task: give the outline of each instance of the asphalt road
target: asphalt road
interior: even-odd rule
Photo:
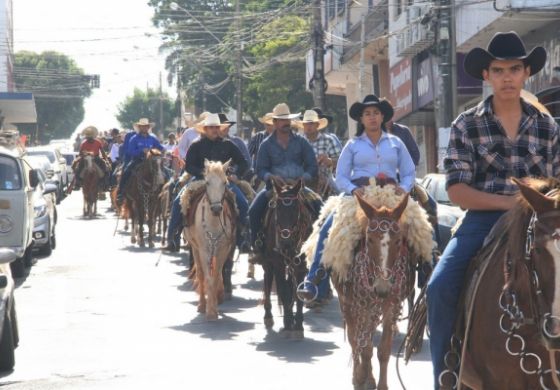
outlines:
[[[108,202],[100,202],[98,218],[85,221],[81,216],[81,195],[74,193],[59,206],[58,246],[49,258],[40,258],[15,290],[20,331],[20,345],[16,351],[16,366],[14,372],[0,374],[0,386],[11,390],[58,389],[222,389],[269,390],[295,388],[352,389],[350,348],[345,340],[337,298],[320,310],[305,311],[305,340],[285,340],[277,332],[281,325],[281,316],[275,304],[275,328],[267,332],[262,320],[264,313],[261,301],[262,272],[258,270],[255,281],[246,278],[247,262],[243,256],[234,266],[233,299],[220,306],[220,319],[209,323],[196,311],[197,297],[187,276],[186,254],[164,255],[157,249],[141,249],[131,245],[129,234],[120,230],[113,236],[116,219],[113,213],[107,212]],[[428,346],[425,340],[423,351],[406,367],[401,360],[400,369],[407,389],[432,389]],[[390,363],[390,389],[401,389],[395,370],[396,351],[403,337],[401,332],[396,338]],[[374,371],[378,367],[374,354]]]

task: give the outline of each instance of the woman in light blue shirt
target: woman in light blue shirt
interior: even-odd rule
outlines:
[[[393,108],[389,102],[374,95],[367,95],[362,102],[356,102],[350,108],[349,113],[350,117],[358,122],[357,136],[347,142],[341,153],[336,170],[336,183],[339,189],[349,196],[355,192],[363,194],[363,187],[369,184],[369,178],[376,177],[379,185],[392,184],[398,186],[398,192],[410,192],[415,182],[415,165],[404,143],[397,137],[385,131],[385,123],[391,119],[394,112]],[[333,215],[329,215],[321,228],[313,261],[306,279],[298,291],[298,295],[306,300],[321,299],[326,298],[329,286],[327,274],[320,264],[324,243],[333,221]],[[314,287],[316,282],[320,282],[318,288]]]

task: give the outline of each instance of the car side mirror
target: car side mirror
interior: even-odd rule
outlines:
[[[44,188],[43,193],[44,194],[56,193],[58,189],[59,188],[55,185],[50,183],[46,183]]]
[[[38,172],[34,169],[32,169],[29,173],[29,178],[30,186],[34,188],[39,184],[39,177]]]
[[[64,158],[60,158],[59,161],[60,164],[62,164],[66,165],[66,159]]]

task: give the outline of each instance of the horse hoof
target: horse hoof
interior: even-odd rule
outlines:
[[[361,384],[354,384],[353,387],[354,390],[369,390],[367,383],[366,381],[365,383]],[[376,387],[372,388],[375,389],[375,388]]]
[[[254,275],[254,271],[248,271],[247,274],[247,278],[253,279],[255,278]]]
[[[156,246],[152,243],[149,243],[149,248],[153,248]]]
[[[369,390],[383,390],[380,388],[378,389],[375,381],[368,380],[366,383],[366,389]],[[388,389],[387,387],[384,389]]]
[[[264,318],[264,322],[265,326],[267,329],[271,329],[273,327],[274,323],[274,321],[272,317],[268,318]]]
[[[200,313],[205,313],[206,309],[205,310],[205,306],[203,306],[199,305],[197,308],[197,312]]]
[[[206,314],[206,320],[209,321],[214,321],[218,320],[218,314],[216,313],[209,313],[211,314]]]
[[[289,339],[292,337],[292,330],[287,329],[283,328],[281,328],[279,332],[279,334],[282,338]]]
[[[303,340],[304,338],[304,330],[292,330],[291,333],[291,339],[296,340]]]
[[[224,300],[227,301],[231,300],[232,298],[232,292],[227,292],[225,293],[224,294]]]
[[[140,242],[139,245],[139,247],[144,248],[145,248],[145,243],[144,242]]]

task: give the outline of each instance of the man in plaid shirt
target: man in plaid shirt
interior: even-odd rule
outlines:
[[[452,124],[448,149],[444,163],[447,173],[447,187],[450,200],[467,211],[463,222],[447,246],[434,270],[427,289],[428,317],[435,389],[439,389],[441,382],[450,383],[446,374],[442,374],[445,355],[449,348],[456,320],[457,306],[464,279],[470,260],[482,246],[485,238],[499,218],[516,204],[514,195],[518,190],[514,183],[510,181],[511,177],[522,178],[532,176],[559,177],[560,171],[559,128],[552,118],[521,98],[521,91],[526,80],[542,69],[546,61],[546,50],[538,46],[528,55],[519,36],[513,32],[496,34],[489,43],[487,50],[476,48],[467,53],[464,63],[465,71],[473,77],[484,80],[492,86],[493,94],[475,107],[461,114]]]

